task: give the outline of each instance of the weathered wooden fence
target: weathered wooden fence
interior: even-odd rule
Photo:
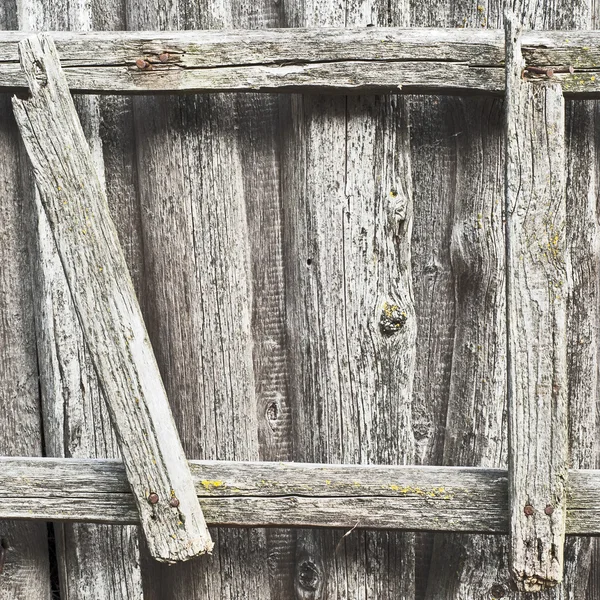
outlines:
[[[598,277],[594,107],[600,89],[597,32],[526,32],[485,30],[497,9],[479,4],[458,23],[459,2],[433,25],[477,25],[480,29],[346,29],[347,25],[429,25],[429,6],[312,6],[278,5],[211,13],[190,5],[153,10],[145,6],[72,8],[64,24],[52,10],[26,3],[5,12],[7,28],[142,29],[334,25],[339,29],[289,31],[54,34],[69,87],[75,92],[117,94],[76,98],[91,151],[87,168],[98,172],[110,205],[188,459],[196,491],[216,543],[214,556],[164,569],[149,558],[132,525],[141,522],[150,544],[168,531],[167,520],[148,517],[163,497],[137,484],[135,453],[121,461],[89,459],[118,453],[103,402],[116,357],[98,363],[97,331],[110,321],[90,318],[76,299],[68,252],[50,232],[7,104],[2,115],[5,150],[2,301],[3,356],[0,383],[3,421],[0,518],[1,597],[49,597],[49,563],[58,565],[62,597],[226,598],[518,598],[515,584],[542,597],[596,598],[596,558],[589,537],[565,537],[600,534],[596,433]],[[569,4],[568,10],[520,7],[516,18],[531,26],[591,26],[593,7]],[[25,33],[0,35],[0,88],[27,94],[17,45]],[[129,95],[258,90],[308,93],[302,96],[226,95],[133,97]],[[402,98],[401,93],[491,95],[491,99]],[[120,403],[107,401],[126,451],[129,417],[119,425]],[[23,520],[56,520],[50,550],[44,528]],[[169,506],[181,515],[189,506],[172,490]],[[315,95],[333,90],[353,96]],[[392,466],[430,463],[447,467]],[[145,472],[163,468],[150,460]]]

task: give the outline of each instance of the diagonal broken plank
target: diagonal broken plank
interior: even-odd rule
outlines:
[[[150,552],[155,559],[169,563],[188,559],[211,550],[213,545],[196,494],[193,482],[170,409],[166,394],[108,206],[104,191],[99,179],[62,70],[54,43],[47,36],[33,36],[19,42],[21,64],[32,92],[28,100],[13,98],[15,116],[32,164],[44,208],[48,216],[73,300],[104,394],[117,435],[126,470]]]

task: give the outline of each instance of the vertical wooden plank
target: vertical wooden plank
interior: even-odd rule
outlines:
[[[12,115],[9,96],[0,95],[0,146],[2,157],[0,161],[0,283],[0,418],[2,425],[0,436],[0,455],[37,456],[42,455],[42,438],[33,307],[27,244],[27,211],[19,185],[19,135]],[[0,575],[0,599],[29,598],[33,600],[46,600],[50,595],[50,580],[46,524],[42,523],[27,523],[11,521],[0,521],[0,546],[5,565]],[[15,3],[6,1],[0,8],[0,29],[17,29],[17,15]]]
[[[252,336],[253,287],[250,256],[249,225],[245,193],[255,168],[249,165],[240,125],[236,95],[136,98],[134,103],[139,185],[144,236],[147,321],[188,458],[257,460],[259,456],[257,403]],[[216,546],[211,559],[162,570],[148,564],[144,570],[145,591],[148,598],[270,598],[265,532],[259,529],[239,530],[212,530]],[[251,6],[226,3],[180,1],[169,4],[127,1],[127,24],[134,29],[222,28],[240,26],[243,17],[249,25],[254,12]],[[260,203],[260,195],[247,201]]]
[[[456,121],[456,102],[446,97],[415,96],[408,98],[415,216],[412,250],[415,306],[417,317],[417,352],[413,399],[413,424],[415,435],[415,459],[418,464],[442,464],[453,355],[455,320],[455,294],[450,249],[458,163],[457,136],[461,135],[462,123]],[[411,0],[410,5],[410,26],[429,27],[458,27],[472,8],[472,2],[457,0]],[[425,597],[433,545],[433,534],[417,534],[416,559],[416,592],[419,599]]]
[[[35,340],[34,320],[27,249],[27,214],[18,183],[19,143],[18,132],[13,120],[8,96],[0,97],[0,146],[3,150],[0,165],[0,219],[2,224],[0,232],[0,412],[2,427],[0,438],[0,455],[40,456],[42,452],[42,439]],[[47,599],[50,593],[50,579],[48,565],[47,531],[44,523],[28,523],[0,521],[0,547],[4,547],[5,563],[0,578],[0,599],[9,600],[16,598]]]
[[[50,456],[84,458],[119,457],[119,451],[108,414],[74,309],[46,216],[34,193],[30,175],[26,192],[29,197],[28,210],[36,216],[32,238],[32,259],[38,354],[46,452]],[[63,597],[90,600],[98,598],[143,598],[137,527],[88,524],[69,524],[55,523],[57,559]],[[138,206],[132,174],[132,125],[129,98],[81,96],[73,98],[100,177],[106,182],[110,207],[139,297],[140,248]],[[123,29],[124,15],[117,2],[107,2],[93,5],[56,2],[50,4],[34,0],[20,2],[19,28],[27,30],[60,30]]]
[[[502,101],[460,100],[454,103],[457,132],[456,142],[458,159],[451,253],[456,289],[456,329],[444,453],[444,464],[490,467],[506,466],[506,333],[504,203],[502,195],[503,175],[500,164],[503,148],[502,137],[504,116]],[[505,539],[494,536],[437,535],[427,591],[427,598],[472,598],[483,592],[497,598],[509,593],[511,581],[508,570],[502,568]]]
[[[346,98],[304,95],[294,98],[290,117],[282,119],[284,135],[283,181],[284,225],[290,357],[290,390],[294,411],[294,456],[296,460],[368,463],[411,463],[414,448],[411,415],[411,400],[416,324],[411,287],[410,242],[412,227],[412,188],[405,102],[393,97]],[[298,532],[295,598],[414,597],[414,559],[412,537],[394,533],[336,532]],[[386,3],[288,2],[285,6],[286,26],[400,25],[406,16],[402,3],[391,10]]]
[[[292,460],[292,413],[288,388],[288,377],[283,248],[282,206],[280,188],[281,174],[280,111],[289,111],[290,95],[240,94],[235,97],[239,144],[244,150],[241,155],[244,191],[249,236],[252,291],[253,300],[252,321],[253,362],[257,411],[259,454],[261,460],[285,461]],[[296,544],[296,532],[292,529],[269,528],[265,531],[270,590],[271,598],[292,598]],[[280,6],[270,0],[256,1],[252,12],[243,6],[233,7],[232,22],[235,27],[256,28],[281,27]]]
[[[566,507],[565,489],[568,465],[567,360],[566,304],[570,285],[570,276],[565,234],[566,204],[564,101],[559,84],[533,85],[521,77],[524,64],[520,50],[519,31],[513,16],[506,23],[507,69],[506,179],[508,363],[510,539],[511,570],[518,586],[525,591],[534,592],[553,586],[562,581]]]

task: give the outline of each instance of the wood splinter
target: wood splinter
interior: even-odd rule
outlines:
[[[13,99],[14,113],[33,168],[42,203],[47,215],[86,342],[97,373],[117,436],[127,476],[151,555],[159,561],[170,563],[186,560],[212,550],[213,545],[196,494],[191,474],[179,438],[133,286],[110,214],[106,197],[73,103],[54,43],[49,36],[30,36],[19,43],[21,65],[32,95],[28,100]]]

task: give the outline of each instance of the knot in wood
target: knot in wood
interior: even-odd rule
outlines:
[[[386,301],[383,306],[379,322],[381,332],[385,335],[391,335],[401,330],[407,321],[408,317],[406,311],[402,309],[397,305]]]
[[[493,584],[490,591],[491,595],[494,600],[499,600],[507,595],[507,591],[505,587],[503,585],[499,584]]]
[[[317,566],[311,561],[305,560],[300,565],[298,569],[298,585],[303,590],[312,592],[316,592],[319,586],[320,576]]]

